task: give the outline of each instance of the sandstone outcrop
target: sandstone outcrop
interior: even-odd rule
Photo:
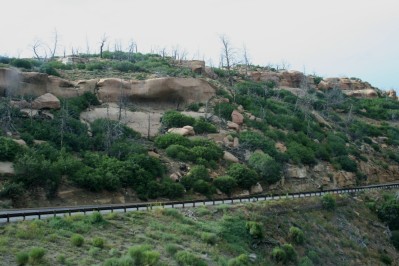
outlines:
[[[394,99],[398,99],[397,95],[395,90],[392,89],[386,92],[387,96]]]
[[[195,134],[195,132],[192,126],[185,126],[181,128],[170,128],[168,131],[168,133],[172,133],[177,134],[183,136],[194,136]]]
[[[215,88],[209,84],[206,80],[193,78],[179,78],[169,77],[144,80],[125,80],[114,78],[101,79],[81,80],[74,82],[60,78],[41,73],[33,72],[20,72],[19,70],[11,68],[0,68],[0,96],[5,96],[7,91],[7,95],[20,96],[32,96],[37,97],[47,93],[50,93],[60,98],[68,98],[82,95],[85,91],[97,92],[100,100],[108,102],[118,102],[121,95],[134,102],[143,101],[178,103],[206,102],[215,95]]]
[[[223,159],[227,161],[228,161],[232,162],[237,163],[239,162],[238,158],[234,156],[234,155],[227,151],[224,151]]]
[[[359,98],[377,98],[378,96],[377,92],[373,89],[364,89],[362,90],[344,91],[343,91],[347,96]]]

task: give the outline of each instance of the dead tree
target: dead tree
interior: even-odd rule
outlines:
[[[108,37],[104,34],[100,42],[100,58],[103,58],[103,49]]]
[[[248,71],[250,63],[250,60],[247,49],[245,43],[243,46],[243,59],[245,67],[245,74],[248,75]]]
[[[39,40],[35,40],[31,47],[32,47],[33,52],[37,60],[47,59],[47,51],[43,47],[44,44]],[[39,54],[43,53],[43,55],[42,56]]]
[[[58,45],[58,33],[56,29],[55,28],[54,33],[53,38],[54,36],[52,48],[48,48],[50,49],[51,59],[54,59]]]
[[[228,38],[224,35],[220,35],[219,37],[222,44],[222,48],[221,55],[223,56],[222,59],[222,63],[223,61],[226,69],[227,69],[228,75],[228,80],[231,87],[233,85],[233,81],[232,76],[231,69],[233,65],[234,59],[234,50]]]

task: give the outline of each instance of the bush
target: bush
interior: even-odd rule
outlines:
[[[329,194],[325,194],[322,198],[322,204],[323,208],[329,211],[332,211],[336,209],[336,201],[333,195]]]
[[[253,170],[252,170],[241,164],[235,163],[237,164],[232,164],[229,168],[227,172],[227,174],[235,179],[239,187],[246,189],[249,189],[258,182],[258,177],[257,173]]]
[[[398,251],[399,249],[399,230],[396,230],[392,231],[391,239],[392,243]]]
[[[221,176],[214,179],[213,183],[217,189],[218,188],[221,191],[229,196],[230,196],[233,190],[237,185],[237,183],[235,179],[233,177],[229,176],[225,175],[227,176]]]
[[[104,246],[104,239],[99,237],[97,237],[92,240],[92,244],[94,247],[101,248],[101,250]]]
[[[136,265],[146,265],[150,266],[151,265],[155,265],[159,261],[160,255],[159,253],[151,250],[151,246],[147,245],[140,245],[136,246],[130,247],[128,252],[131,258],[133,258],[135,266]]]
[[[214,106],[214,113],[215,115],[225,119],[231,121],[232,117],[231,116],[232,112],[235,110],[235,106],[234,105],[230,103],[223,102]]]
[[[73,234],[71,238],[71,242],[74,246],[81,247],[84,243],[84,237],[82,235],[78,234],[74,234],[74,236]]]
[[[189,175],[189,177],[195,180],[199,180],[210,181],[210,178],[208,170],[202,165],[195,165],[197,166],[193,166],[188,175]]]
[[[176,183],[170,180],[166,180],[162,182],[162,196],[164,196],[170,199],[172,199],[181,198],[184,194],[184,188],[182,184]]]
[[[89,219],[92,224],[97,224],[105,222],[105,221],[101,213],[97,211],[96,211],[92,213]]]
[[[227,265],[230,266],[245,266],[250,265],[250,261],[248,255],[244,254],[242,254],[237,257],[229,260]]]
[[[302,257],[299,262],[299,266],[314,266],[313,262],[312,261],[309,257],[305,256],[306,257]]]
[[[201,236],[200,236],[202,240],[208,244],[212,245],[216,244],[217,240],[217,235],[212,233],[205,232],[201,233]]]
[[[206,266],[207,264],[202,260],[191,253],[187,251],[180,251],[175,254],[175,259],[179,265],[184,266]]]
[[[349,172],[356,172],[357,170],[357,163],[345,155],[346,156],[340,156],[335,158],[334,163],[334,167],[335,165],[338,169],[342,169]]]
[[[38,264],[42,261],[44,256],[46,252],[47,251],[43,248],[39,247],[33,247],[29,252],[29,262],[32,264]]]
[[[105,62],[90,62],[85,65],[85,66],[87,70],[91,71],[98,70],[102,70],[106,69],[107,65]]]
[[[249,220],[246,224],[246,228],[250,235],[254,238],[262,238],[263,236],[262,224],[258,222],[250,221]]]
[[[189,116],[187,116],[176,111],[167,111],[162,117],[161,121],[163,125],[164,126],[168,128],[174,127],[193,126],[195,122],[195,119]]]
[[[304,235],[303,231],[299,228],[295,227],[291,227],[289,230],[289,237],[295,242],[293,243],[299,244],[303,244],[304,242]]]
[[[131,258],[127,256],[123,256],[125,257],[117,258],[111,258],[107,259],[104,263],[104,266],[130,266],[134,265],[134,260]]]
[[[24,59],[12,59],[10,63],[13,66],[20,68],[31,69],[33,66],[30,60]]]
[[[272,251],[271,256],[273,260],[277,262],[277,263],[282,262],[284,263],[287,259],[287,257],[286,253],[283,249],[279,247],[275,247]]]
[[[170,133],[168,134],[162,135],[157,137],[155,140],[155,146],[162,149],[165,149],[171,145],[175,144],[177,145],[181,145],[187,147],[191,146],[190,145],[190,140],[180,135],[172,133]]]
[[[380,257],[380,261],[384,263],[386,265],[392,265],[393,260],[392,259],[389,255],[385,254],[381,254]]]
[[[26,265],[28,263],[29,259],[29,254],[26,252],[18,252],[16,255],[16,261],[19,266]]]
[[[165,153],[170,157],[183,161],[192,161],[194,157],[194,156],[191,150],[181,145],[175,144],[168,146]]]
[[[399,202],[395,199],[390,199],[385,201],[379,209],[378,207],[377,213],[379,218],[385,223],[389,226],[390,230],[399,230]]]
[[[301,144],[294,141],[290,142],[288,146],[287,153],[289,157],[294,163],[298,164],[302,163],[303,164],[313,164],[316,162],[315,157],[313,150]]]
[[[297,257],[297,254],[294,248],[291,244],[284,244],[282,247],[286,254],[286,256],[287,260],[294,261],[296,261]]]
[[[212,188],[210,184],[203,180],[196,180],[193,184],[192,186],[194,191],[200,193],[204,195],[211,195],[212,193]]]
[[[200,118],[195,120],[194,126],[194,130],[196,134],[209,133],[215,133],[217,132],[217,128],[212,124],[208,122],[203,118],[202,117]]]
[[[278,163],[271,157],[267,154],[259,153],[260,152],[256,152],[250,157],[249,161],[249,165],[257,171],[260,175],[268,184],[272,184],[280,180],[281,174],[281,165]]]
[[[22,151],[22,150],[21,146],[11,139],[3,137],[0,137],[0,161],[13,161],[17,154]]]
[[[246,131],[241,133],[240,132],[239,138],[240,142],[240,146],[242,146],[251,150],[261,149],[263,151],[268,154],[272,156],[275,156],[277,152],[275,148],[274,143],[271,139],[257,132]]]

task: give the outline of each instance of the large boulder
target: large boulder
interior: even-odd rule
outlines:
[[[14,175],[15,171],[14,170],[13,163],[11,162],[0,162],[0,176],[10,176]]]
[[[288,178],[295,178],[302,179],[307,177],[307,171],[306,167],[302,167],[291,165],[287,165],[287,167],[285,171],[285,176]]]
[[[391,98],[397,99],[397,95],[395,90],[391,89],[392,90],[387,91],[387,96]]]
[[[168,133],[172,133],[177,134],[183,136],[193,136],[196,134],[191,126],[186,126],[182,128],[170,128],[168,131]]]
[[[32,106],[33,109],[60,109],[60,103],[59,99],[52,94],[51,93],[47,93],[45,94],[40,96],[33,101]]]
[[[359,98],[377,98],[378,96],[377,92],[373,89],[364,89],[362,90],[344,91],[344,92],[347,96]]]

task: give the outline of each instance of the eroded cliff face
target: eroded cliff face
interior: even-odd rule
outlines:
[[[9,95],[14,97],[21,96],[28,96],[37,97],[45,94],[50,93],[60,98],[66,98],[75,97],[81,95],[85,92],[92,92],[97,94],[100,100],[107,102],[118,102],[121,96],[125,97],[131,101],[148,101],[159,102],[182,103],[188,104],[194,102],[205,102],[215,96],[215,88],[204,79],[188,78],[175,78],[169,77],[144,80],[126,80],[115,78],[98,79],[71,81],[41,73],[33,72],[21,72],[15,69],[7,68],[0,68],[0,96],[4,96]]]

